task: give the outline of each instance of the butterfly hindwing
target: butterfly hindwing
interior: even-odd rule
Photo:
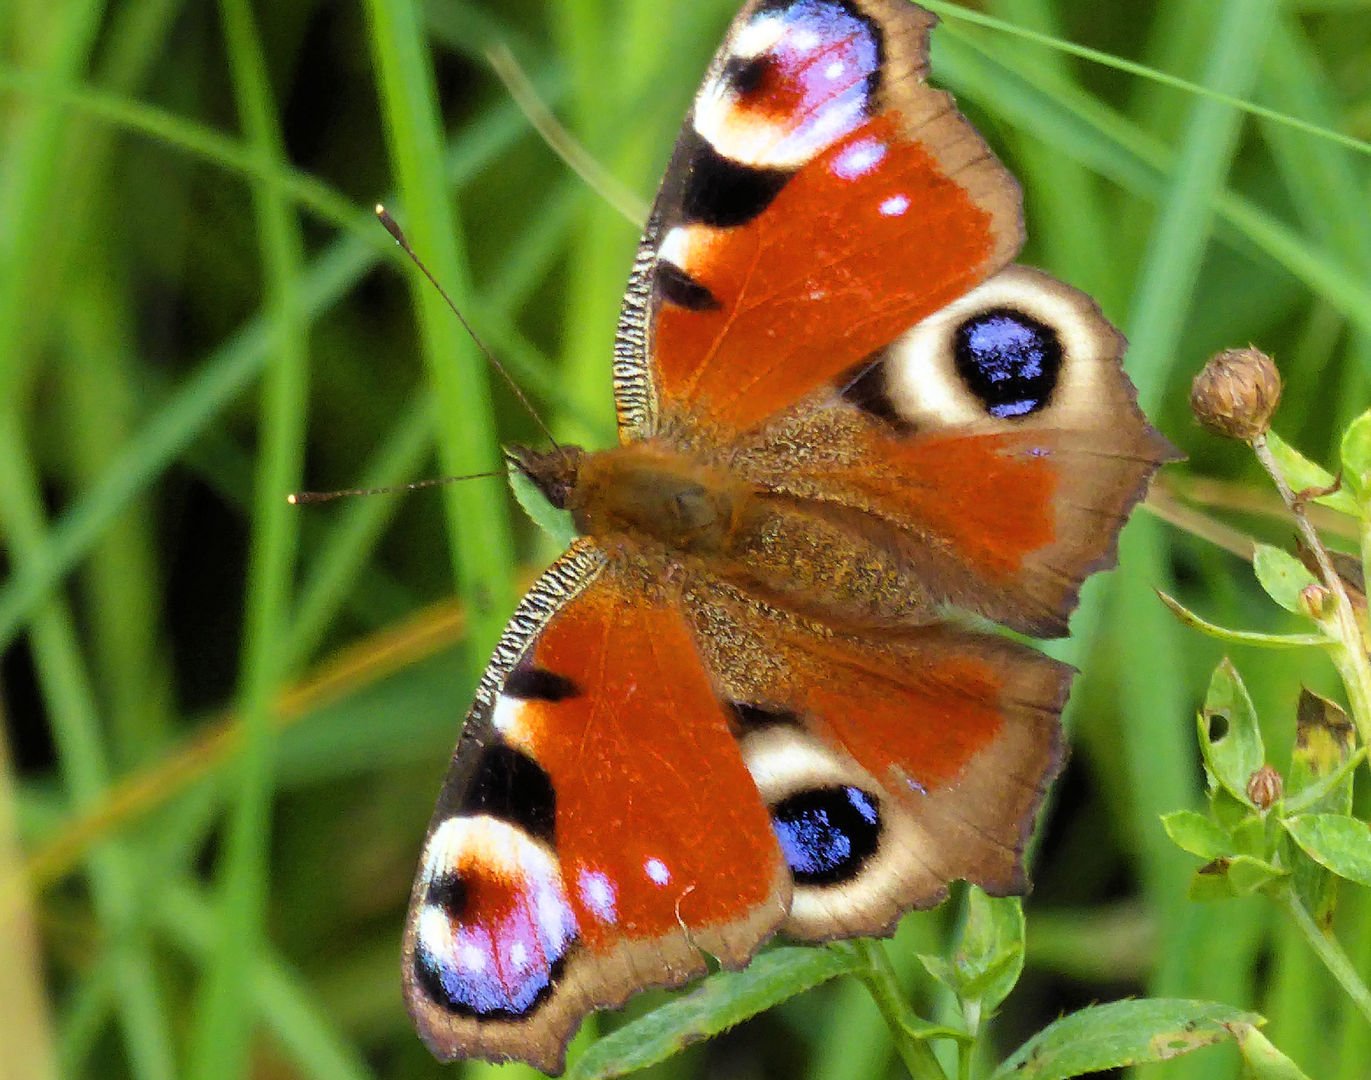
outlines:
[[[588,1011],[616,1006],[644,987],[677,985],[705,972],[702,950],[732,967],[743,965],[786,916],[790,884],[769,819],[731,734],[732,715],[717,696],[679,609],[653,600],[592,546],[581,542],[555,565],[522,603],[477,696],[430,830],[412,899],[406,937],[406,997],[421,1032],[437,1056],[517,1057],[559,1072],[566,1041]]]
[[[803,505],[840,504],[888,525],[889,546],[929,601],[968,609],[1024,632],[1048,637],[1063,634],[1083,578],[1113,562],[1117,532],[1158,466],[1178,455],[1147,422],[1121,364],[1125,342],[1087,295],[1039,271],[1014,265],[916,325],[758,435],[736,458],[737,465],[769,490],[791,494]],[[927,621],[927,603],[912,618]]]
[[[689,603],[703,654],[741,719],[740,742],[745,761],[768,806],[795,884],[785,932],[808,941],[888,932],[903,911],[937,904],[954,880],[970,880],[997,895],[1024,891],[1022,852],[1043,793],[1062,762],[1059,716],[1073,670],[1015,642],[939,625],[903,632],[847,634],[830,632],[719,582],[702,582]]]
[[[736,18],[687,118],[647,228],[625,302],[616,349],[616,394],[624,439],[644,438],[675,423],[706,421],[713,430],[742,431],[784,409],[961,295],[1012,259],[1022,240],[1018,187],[944,93],[926,85],[928,33],[935,18],[904,0],[753,0]]]

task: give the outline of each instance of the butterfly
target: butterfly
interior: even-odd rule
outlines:
[[[738,969],[777,931],[804,943],[890,932],[904,911],[936,905],[958,879],[1003,896],[1026,890],[1022,853],[1044,791],[1064,760],[1059,720],[1073,669],[983,626],[987,620],[1031,636],[1063,636],[1084,577],[1114,562],[1118,530],[1173,447],[1146,422],[1120,362],[1125,343],[1086,294],[1014,261],[1024,238],[1020,188],[945,93],[926,85],[931,14],[905,0],[751,0],[734,20],[686,119],[632,267],[612,359],[620,445],[606,450],[511,448],[508,460],[573,518],[580,535],[520,602],[479,684],[425,840],[404,934],[404,993],[420,1034],[438,1058],[520,1059],[555,1074],[580,1020],[645,988],[678,986],[706,972],[706,956]]]

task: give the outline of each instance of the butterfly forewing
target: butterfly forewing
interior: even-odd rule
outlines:
[[[616,356],[616,390],[623,438],[643,438],[671,423],[705,419],[716,429],[744,430],[786,408],[980,282],[1012,259],[1022,240],[1018,187],[944,93],[924,84],[931,15],[904,0],[793,0],[751,3],[737,16],[688,116],[645,233],[623,312]]]

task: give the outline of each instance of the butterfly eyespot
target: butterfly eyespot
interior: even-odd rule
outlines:
[[[551,992],[568,949],[576,938],[577,926],[553,854],[520,829],[487,817],[455,817],[443,823],[430,838],[424,871],[428,883],[416,914],[414,959],[417,981],[429,999],[449,1013],[486,1019],[514,1019],[529,1015]]]
[[[853,879],[879,846],[882,825],[876,798],[861,789],[848,785],[835,785],[798,792],[783,799],[771,808],[773,827],[796,884],[814,886],[838,884]]]
[[[979,313],[961,323],[955,331],[953,347],[956,372],[990,415],[1000,419],[1029,416],[1047,406],[1056,387],[1064,353],[1060,337],[1055,329],[1021,312],[1006,308],[997,308]]]

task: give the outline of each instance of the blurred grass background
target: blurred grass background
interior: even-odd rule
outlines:
[[[683,113],[736,0],[470,0],[188,4],[180,0],[10,0],[0,7],[0,629],[4,654],[0,778],[0,1077],[322,1077],[529,1076],[520,1067],[439,1069],[412,1034],[399,997],[398,952],[403,911],[425,822],[479,669],[528,572],[550,556],[495,478],[427,494],[293,511],[285,492],[478,471],[497,464],[500,441],[537,441],[536,430],[369,214],[381,198],[560,434],[601,447],[613,439],[609,344],[637,230],[554,158],[489,70],[485,49],[508,44],[548,104],[627,189],[648,200]],[[1342,423],[1371,404],[1371,159],[1355,149],[1234,108],[1238,98],[1365,140],[1371,135],[1371,0],[988,0],[967,8],[1209,87],[1207,96],[1098,64],[1025,37],[949,16],[935,39],[935,72],[1025,184],[1030,237],[1025,258],[1092,292],[1133,341],[1128,366],[1155,421],[1192,459],[1167,473],[1162,506],[1283,543],[1291,532],[1245,452],[1201,434],[1186,415],[1187,382],[1211,350],[1254,341],[1278,356],[1288,384],[1277,430],[1326,463]],[[1083,667],[1068,715],[1075,753],[1047,817],[1029,913],[1029,969],[996,1032],[1005,1050],[1064,1010],[1133,993],[1212,998],[1268,1014],[1270,1036],[1314,1078],[1367,1076],[1371,1039],[1293,932],[1260,902],[1202,907],[1184,899],[1193,860],[1168,845],[1157,815],[1197,802],[1201,781],[1191,720],[1219,648],[1177,627],[1152,594],[1159,585],[1210,618],[1274,631],[1290,620],[1262,599],[1241,559],[1144,511],[1125,534],[1122,570],[1093,582],[1062,653]],[[877,1012],[858,985],[817,990],[655,1070],[657,1077],[882,1077],[899,1069]],[[1236,654],[1276,747],[1289,745],[1299,683],[1335,693],[1331,668],[1300,654]],[[937,949],[956,908],[907,919],[890,952],[921,1008],[939,1009],[913,954]],[[1371,971],[1371,903],[1348,890],[1337,929],[1363,972]],[[1236,1077],[1236,1058],[1219,1049],[1144,1074],[1165,1078]]]

